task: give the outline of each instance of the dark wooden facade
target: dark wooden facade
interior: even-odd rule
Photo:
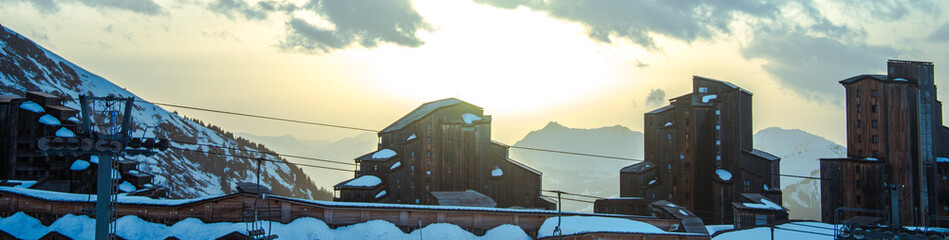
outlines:
[[[940,175],[936,162],[936,158],[949,156],[949,132],[942,125],[941,103],[936,98],[932,63],[889,60],[887,75],[859,75],[840,81],[846,90],[847,145],[849,162],[868,161],[870,165],[880,164],[859,174],[864,178],[875,178],[873,183],[864,181],[859,184],[873,184],[881,186],[856,186],[841,189],[839,185],[822,184],[822,208],[824,221],[832,221],[833,210],[839,207],[857,207],[882,210],[889,209],[889,193],[883,191],[882,183],[903,185],[906,190],[900,191],[900,221],[904,224],[924,225],[926,217],[940,212]],[[855,163],[842,164],[840,159],[821,159],[821,174],[836,179],[845,177]],[[883,195],[879,201],[865,202],[866,195]]]
[[[508,157],[509,146],[491,140],[491,116],[484,114],[481,108],[454,98],[425,103],[378,133],[380,149],[355,159],[359,167],[355,176],[374,175],[382,178],[386,197],[367,200],[374,202],[418,204],[436,204],[430,193],[434,191],[440,192],[473,190],[495,199],[499,207],[554,208],[554,203],[541,197],[541,173]],[[368,201],[340,195],[338,201]],[[395,155],[388,154],[381,158],[373,158],[382,151],[394,151]],[[339,185],[335,189],[341,192],[348,191],[345,186]]]
[[[788,209],[781,207],[771,207],[772,202],[765,196],[760,194],[741,194],[740,202],[735,202],[731,203],[733,209],[734,225],[734,229],[744,229],[776,224],[777,223],[789,221]]]
[[[752,147],[752,112],[751,93],[730,83],[696,76],[693,79],[693,92],[671,99],[669,105],[645,114],[644,138],[646,161],[621,169],[621,197],[640,197],[650,200],[666,200],[676,203],[693,211],[707,223],[723,224],[732,222],[730,203],[738,199],[740,193],[759,193],[767,196],[780,204],[781,196],[779,177],[780,169],[779,158]],[[732,177],[725,179],[720,178],[716,171],[725,171]]]

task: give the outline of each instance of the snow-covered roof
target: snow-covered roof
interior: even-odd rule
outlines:
[[[82,160],[77,160],[71,165],[70,169],[75,171],[84,170],[90,166],[91,165],[89,162]]]
[[[667,105],[660,108],[647,112],[645,113],[648,114],[654,114],[663,112],[669,110],[673,109],[675,107],[672,105]]]
[[[601,217],[577,216],[568,216],[560,218],[554,217],[546,219],[538,231],[537,237],[542,238],[555,236],[554,231],[558,224],[562,236],[586,233],[604,232],[605,233],[628,233],[661,234],[694,235],[689,233],[667,232],[662,230],[657,227],[647,223],[623,218]]]
[[[76,137],[76,135],[70,130],[64,127],[61,128],[55,132],[55,136],[62,137]]]
[[[663,126],[668,127],[673,126],[673,123],[672,122],[668,122]]]
[[[348,187],[373,187],[377,186],[383,182],[380,178],[373,175],[364,175],[346,182],[341,186]]]
[[[40,113],[45,112],[44,108],[38,104],[34,102],[30,101],[26,101],[22,103],[18,106],[22,109],[36,113]]]
[[[855,76],[839,81],[839,83],[843,84],[857,82],[855,81],[861,80],[867,78],[873,79],[881,81],[886,81],[888,80],[888,76],[886,75],[872,74],[864,74]]]
[[[896,78],[894,79],[893,80],[893,81],[898,82],[907,82],[908,80],[904,78]]]
[[[380,198],[386,195],[387,191],[386,193],[386,190],[384,190],[380,191],[377,195],[376,193],[375,198]]]
[[[90,155],[90,159],[89,162],[97,164],[99,163],[99,157],[96,155]]]
[[[715,172],[721,180],[726,181],[730,181],[732,177],[732,174],[728,171],[724,169],[716,169]]]
[[[122,183],[117,186],[117,189],[124,192],[132,192],[136,190],[136,187],[129,182],[127,181],[123,181]]]
[[[879,161],[879,159],[877,158],[871,157],[868,157],[864,158],[864,160],[869,161]]]
[[[737,209],[754,210],[765,210],[782,211],[786,211],[786,209],[770,200],[766,197],[760,194],[754,193],[744,193],[740,195],[743,197],[741,198],[749,202],[740,202],[742,203],[735,202],[731,204]]]
[[[408,138],[407,136],[406,141],[410,141],[416,139],[417,137],[417,135],[413,133],[414,134],[411,134]]]
[[[644,161],[642,162],[627,166],[621,169],[620,172],[633,173],[641,173],[646,171],[655,167],[656,165],[651,163],[651,162]]]
[[[373,154],[372,157],[374,159],[387,159],[392,157],[396,155],[396,153],[394,150],[388,149],[381,149]]]
[[[423,104],[411,112],[404,116],[381,131],[380,130],[380,134],[394,131],[399,130],[412,123],[428,115],[438,109],[441,108],[461,103],[464,102],[460,100],[455,98],[448,98]]]
[[[399,161],[395,163],[390,167],[390,170],[393,170],[401,166],[401,161]]]
[[[47,125],[56,126],[61,125],[61,122],[55,117],[51,115],[47,114],[46,114],[42,116],[41,116],[38,121],[43,124]]]
[[[943,157],[938,157],[936,158],[937,162],[942,163],[949,163],[949,158]]]
[[[470,113],[465,113],[461,116],[464,122],[469,125],[476,121],[482,120],[482,118],[474,114]]]
[[[489,197],[476,191],[470,189],[465,191],[454,191],[432,192],[430,193],[437,201],[438,205],[445,206],[455,206],[478,207],[494,207],[497,205],[495,201]]]
[[[773,161],[777,161],[781,158],[761,150],[755,149],[753,149],[750,151],[743,150],[743,152],[759,157],[766,160]]]
[[[491,172],[491,176],[494,177],[499,177],[503,176],[503,170],[497,166],[495,166],[493,170]]]

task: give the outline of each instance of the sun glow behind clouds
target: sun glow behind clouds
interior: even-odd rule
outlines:
[[[416,2],[417,9],[434,27],[435,31],[419,33],[425,44],[418,48],[408,48],[385,46],[370,51],[350,50],[346,53],[365,61],[368,69],[363,69],[378,83],[377,90],[422,102],[456,96],[485,108],[496,114],[529,111],[538,111],[589,96],[597,91],[610,87],[616,79],[608,57],[599,53],[604,47],[587,38],[582,26],[554,20],[543,14],[531,12],[525,9],[503,10],[468,2],[424,0]]]

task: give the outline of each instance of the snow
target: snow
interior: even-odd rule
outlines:
[[[725,181],[730,181],[732,177],[732,174],[726,170],[722,169],[716,169],[715,171],[719,178]]]
[[[679,209],[678,212],[683,215],[689,215],[688,213],[681,209]]]
[[[526,240],[531,239],[520,227],[506,224],[488,230],[483,237],[478,237],[454,224],[444,223],[435,223],[405,234],[393,223],[383,220],[375,220],[332,229],[319,219],[303,217],[286,224],[276,222],[260,221],[269,234],[276,235],[281,239],[400,239],[405,240],[426,238],[471,240],[478,239],[511,239]],[[247,229],[246,223],[236,222],[205,223],[197,218],[187,218],[170,226],[146,221],[136,216],[130,215],[116,219],[116,235],[126,239],[165,239],[173,236],[180,239],[216,239],[232,232],[246,233]],[[0,229],[20,239],[38,239],[52,230],[74,239],[90,239],[94,237],[95,219],[82,215],[67,215],[55,221],[48,227],[43,225],[40,221],[21,212],[19,212],[5,218],[0,218]]]
[[[902,82],[907,82],[908,80],[904,78],[896,78],[894,79],[893,80],[893,81]]]
[[[37,183],[39,181],[31,180],[7,180],[8,183],[13,183],[18,185],[11,186],[17,188],[22,188],[26,189]]]
[[[937,162],[949,162],[949,158],[943,157],[937,157]]]
[[[132,192],[136,190],[135,186],[128,182],[128,181],[124,181],[116,188],[124,192]]]
[[[34,102],[30,101],[25,101],[27,102],[23,102],[20,106],[20,108],[26,110],[36,113],[40,113],[45,112],[44,108],[38,104]]]
[[[470,125],[471,124],[475,121],[483,120],[482,119],[482,118],[477,116],[477,115],[469,113],[464,113],[466,114],[462,114],[462,118],[465,123]]]
[[[397,162],[390,167],[390,170],[393,170],[401,166],[401,162],[399,162],[401,161]]]
[[[375,194],[375,198],[379,198],[386,195],[386,190],[384,190],[380,192],[376,195]]]
[[[654,179],[652,180],[650,180],[648,184],[648,185],[652,185],[656,183],[658,181]]]
[[[717,98],[717,95],[713,94],[711,95],[707,95],[702,97],[702,102],[704,103],[708,103],[709,101]]]
[[[868,157],[863,160],[870,161],[878,161],[878,159],[876,159],[878,158]]]
[[[503,170],[496,166],[495,167],[491,172],[491,176],[494,177],[499,177],[503,176]]]
[[[406,141],[410,141],[417,138],[416,134],[413,133],[413,134],[409,136],[406,140]]]
[[[119,171],[113,168],[112,170],[111,168],[111,175],[112,179],[121,179],[121,175]]]
[[[666,206],[669,207],[679,207],[677,206],[676,205],[671,203],[667,203]]]
[[[394,150],[388,149],[381,149],[372,155],[372,158],[375,159],[387,159],[392,157],[396,155],[396,153]]]
[[[585,233],[600,232],[629,233],[648,233],[675,234],[671,232],[667,232],[647,223],[623,218],[599,217],[573,216],[565,216],[560,219],[560,225],[561,235],[569,235]],[[554,236],[554,230],[557,226],[558,222],[558,217],[551,217],[546,219],[538,231],[538,238],[550,237]]]
[[[777,210],[781,210],[784,208],[766,199],[761,199],[762,204],[754,203],[744,203],[742,204],[746,207],[760,209]]]
[[[364,175],[360,177],[350,181],[345,184],[345,186],[360,187],[373,187],[378,185],[382,183],[382,180],[378,177],[371,175]]]
[[[87,202],[96,202],[96,195],[67,193],[14,187],[0,187],[0,191],[5,192],[9,192],[51,201],[72,202],[78,202],[82,203]],[[117,198],[117,203],[128,204],[145,204],[167,206],[171,206],[197,202],[215,197],[208,197],[189,199],[156,199],[140,196],[133,196],[119,195]]]
[[[673,126],[673,123],[671,122],[667,122],[664,126],[666,127]]]
[[[61,128],[55,132],[55,135],[59,137],[76,137],[76,135],[70,130],[64,127]]]
[[[426,175],[431,175],[431,171],[426,171]]]
[[[43,124],[47,125],[56,126],[61,125],[61,122],[56,118],[51,115],[47,114],[46,114],[42,116],[41,116],[38,121]]]
[[[91,155],[90,158],[89,162],[96,164],[100,163],[99,162],[99,157],[96,155]]]
[[[129,170],[128,173],[131,174],[139,174],[140,172],[136,170]]]
[[[77,160],[71,165],[70,170],[76,171],[83,170],[87,169],[91,164],[89,162],[82,160]]]
[[[829,240],[834,239],[834,225],[816,222],[792,222],[790,223],[782,224],[775,227],[774,232],[774,239],[779,240],[799,240],[803,239],[816,240]],[[722,233],[714,237],[713,240],[734,240],[757,239],[771,239],[771,227],[759,227],[750,229],[740,230]],[[721,231],[726,229],[717,229]]]
[[[734,229],[734,225],[706,225],[706,228],[710,235],[712,235],[719,231],[731,230]]]
[[[74,117],[70,117],[66,119],[68,120],[66,121],[70,121],[75,123],[79,123],[81,121],[78,118]]]

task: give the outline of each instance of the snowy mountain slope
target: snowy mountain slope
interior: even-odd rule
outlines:
[[[772,127],[761,130],[754,135],[754,142],[755,148],[766,151],[782,158],[781,163],[781,170],[782,174],[819,177],[819,158],[846,157],[846,148],[819,136],[795,129],[784,129]],[[783,193],[783,205],[791,210],[789,215],[793,219],[803,219],[820,220],[820,197],[819,180],[790,177],[782,177],[781,182]]]
[[[0,35],[0,94],[24,96],[26,91],[41,91],[74,99],[81,95],[132,97],[141,100],[132,93],[95,74],[91,73],[38,45],[4,26]],[[173,197],[193,197],[223,194],[233,192],[237,182],[256,180],[256,162],[242,158],[177,150],[170,150],[153,157],[128,157],[141,163],[141,170],[156,175],[154,183],[168,187]],[[229,134],[217,128],[213,129],[182,117],[145,101],[136,101],[133,108],[134,136],[152,136],[157,135],[178,141],[197,142],[234,149],[249,150],[256,148],[255,144],[237,141]],[[299,167],[283,163],[263,162],[262,183],[272,188],[276,194],[307,198],[313,197],[317,189]],[[245,152],[205,146],[183,145],[175,143],[173,147],[233,155],[249,155]],[[78,101],[67,101],[63,105],[78,109]],[[265,156],[271,160],[283,161],[273,156]]]
[[[527,150],[513,148],[509,151],[511,157],[543,172],[542,187],[546,189],[606,197],[619,197],[619,169],[637,162]],[[632,131],[625,127],[619,126],[605,127],[593,129],[577,129],[565,127],[555,122],[551,122],[541,130],[532,131],[521,140],[514,144],[514,146],[603,155],[639,159],[643,158],[643,133]],[[564,201],[564,210],[575,211],[592,212],[592,204],[572,201]]]
[[[320,140],[301,140],[289,135],[275,137],[271,136],[260,136],[247,133],[237,133],[236,135],[265,145],[278,153],[289,155],[308,156],[337,161],[352,163],[355,158],[369,152],[376,150],[377,141],[377,135],[374,133],[364,133],[354,136],[341,139],[336,141]],[[352,178],[354,172],[345,172],[330,170],[307,168],[303,168],[304,172],[311,176],[320,176],[314,179],[318,186],[329,189],[334,185],[342,181]],[[326,164],[330,166],[347,169],[353,168],[345,165],[333,164]],[[299,161],[292,158],[288,158],[289,161],[294,162]]]

